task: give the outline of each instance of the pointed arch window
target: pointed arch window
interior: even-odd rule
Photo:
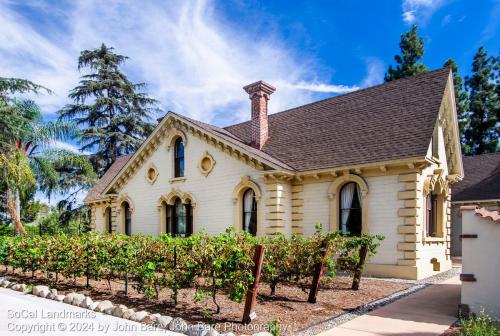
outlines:
[[[107,207],[105,211],[104,218],[105,216],[105,226],[104,231],[108,233],[112,233],[112,217],[111,208],[109,207]]]
[[[360,188],[358,184],[354,182],[349,182],[343,186],[340,193],[339,204],[340,211],[339,216],[340,231],[344,234],[361,235],[362,229],[362,197]]]
[[[426,225],[426,232],[428,237],[437,237],[438,225],[437,226],[438,219],[437,221],[438,215],[437,217],[438,202],[437,195],[433,194],[434,193],[429,193],[426,197],[426,205],[425,209],[426,213],[425,219]]]
[[[184,145],[182,137],[178,137],[175,142],[174,149],[174,177],[184,177]]]
[[[183,204],[180,198],[176,198],[173,205],[166,205],[166,233],[172,234],[173,236],[186,237],[190,236],[193,232],[193,214],[192,205],[190,201],[187,203]]]
[[[247,232],[255,236],[257,235],[257,204],[254,190],[250,188],[244,192],[242,205],[243,207],[243,218],[242,229]]]
[[[123,202],[122,205],[123,216],[124,224],[124,231],[126,235],[131,235],[131,230],[132,218],[131,220],[132,214],[131,209],[129,203],[127,202]]]

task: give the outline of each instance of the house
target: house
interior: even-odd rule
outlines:
[[[483,310],[494,318],[500,318],[500,288],[498,279],[500,278],[500,259],[498,258],[500,234],[500,213],[497,211],[490,211],[484,208],[472,205],[461,207],[463,228],[462,241],[463,246],[462,273],[460,276],[462,282],[461,291],[461,302],[460,309],[462,313],[466,314],[471,313],[478,314]]]
[[[464,179],[452,187],[452,211],[451,250],[451,256],[462,256],[462,246],[460,236],[462,233],[462,219],[460,207],[466,205],[476,205],[493,211],[495,210],[500,211],[500,153],[493,153],[474,156],[467,156],[463,157]]]
[[[357,234],[364,232],[386,236],[376,256],[371,258],[365,272],[370,275],[419,279],[451,268],[450,251],[450,185],[460,180],[463,172],[451,73],[448,67],[413,77],[394,81],[269,115],[268,102],[275,88],[262,80],[244,87],[250,98],[251,121],[222,128],[204,123],[172,112],[166,114],[149,137],[133,155],[119,158],[109,169],[84,200],[91,208],[92,225],[95,230],[133,234],[157,235],[166,232],[182,236],[203,230],[209,234],[217,234],[232,226],[258,236],[278,233],[312,235],[320,222],[323,230]]]

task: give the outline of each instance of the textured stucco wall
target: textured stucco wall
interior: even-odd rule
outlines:
[[[462,273],[467,274],[473,274],[477,281],[473,282],[462,282],[462,303],[469,305],[472,312],[479,313],[483,308],[490,314],[496,317],[500,317],[500,258],[497,257],[500,253],[500,223],[491,221],[490,219],[484,219],[477,215],[472,211],[464,211],[462,214],[463,234],[477,234],[479,238],[464,238],[462,242],[462,251],[463,255],[462,264]]]

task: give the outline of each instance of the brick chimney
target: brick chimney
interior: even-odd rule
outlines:
[[[270,95],[276,90],[273,86],[263,81],[258,81],[243,88],[249,95],[251,102],[251,143],[250,145],[258,149],[262,149],[268,139],[268,100],[270,99]]]

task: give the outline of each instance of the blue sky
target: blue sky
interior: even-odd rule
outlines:
[[[130,58],[123,69],[133,80],[148,83],[148,93],[160,100],[163,111],[172,110],[201,120],[222,126],[249,119],[249,100],[241,87],[261,78],[278,87],[270,102],[271,113],[320,99],[382,82],[384,73],[398,51],[399,36],[414,23],[418,24],[425,43],[425,63],[432,69],[441,67],[447,58],[456,59],[462,76],[469,74],[473,55],[479,46],[484,45],[491,54],[498,54],[500,43],[498,24],[500,20],[500,0],[391,0],[365,1],[346,0],[330,1],[266,1],[246,0],[224,1],[198,0],[140,1],[46,1],[42,0],[24,1],[0,0],[0,76],[27,78],[51,88],[54,95],[37,97],[47,119],[54,118],[55,112],[68,102],[67,94],[78,82],[77,58],[81,50],[95,48],[104,42]],[[74,149],[74,143],[58,143],[59,147]]]

